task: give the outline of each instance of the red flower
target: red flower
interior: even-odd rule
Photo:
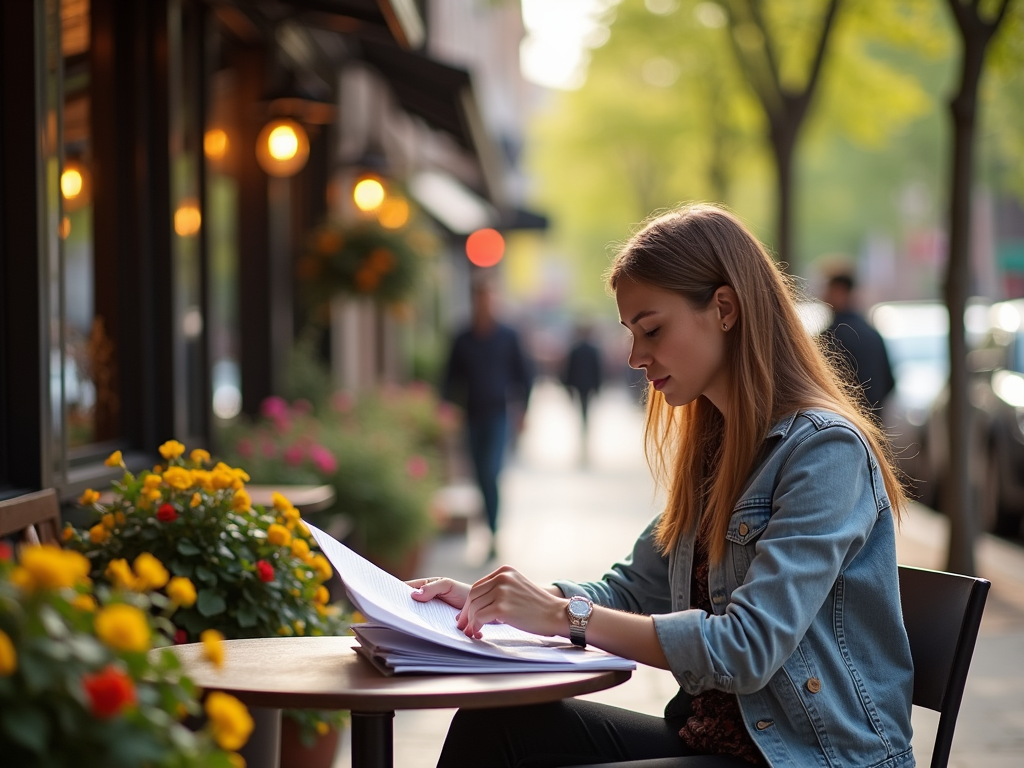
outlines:
[[[82,683],[90,701],[93,714],[98,717],[105,718],[111,717],[119,713],[125,707],[134,705],[136,699],[134,682],[126,674],[109,666],[97,674],[83,676]]]
[[[186,630],[180,628],[175,631],[174,638],[174,644],[184,644],[188,642],[188,635]]]
[[[3,541],[0,541],[0,561],[8,561],[12,559],[12,550],[9,544]]]
[[[418,480],[423,478],[429,473],[429,465],[426,459],[420,455],[414,455],[407,460],[405,468],[408,475],[412,478]]]
[[[156,517],[159,521],[167,523],[173,522],[177,519],[178,515],[176,511],[172,505],[168,503],[163,503],[158,509]]]
[[[264,582],[271,582],[274,578],[274,570],[271,564],[264,560],[259,560],[256,564],[256,571],[259,579]]]

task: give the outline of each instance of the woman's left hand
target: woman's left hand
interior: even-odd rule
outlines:
[[[548,636],[568,633],[568,621],[565,609],[567,600],[533,583],[511,566],[503,566],[472,585],[465,603],[457,618],[457,627],[469,637],[482,638],[481,628],[487,623],[503,623],[531,633]]]

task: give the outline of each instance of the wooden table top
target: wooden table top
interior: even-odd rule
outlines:
[[[225,642],[225,665],[219,670],[207,661],[201,644],[195,643],[172,647],[190,678],[205,689],[227,691],[251,706],[274,708],[346,709],[361,712],[384,712],[403,709],[476,708],[542,703],[610,688],[630,679],[631,671],[544,672],[509,674],[472,674],[384,676],[354,650],[357,638],[349,637],[289,637],[230,640]]]

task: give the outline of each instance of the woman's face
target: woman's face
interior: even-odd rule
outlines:
[[[631,368],[644,370],[647,378],[672,406],[686,405],[703,394],[724,414],[727,376],[725,352],[726,333],[723,323],[732,328],[736,313],[733,289],[721,287],[706,308],[697,310],[679,294],[621,277],[617,284],[616,295],[620,321],[632,334],[632,346],[628,361]]]

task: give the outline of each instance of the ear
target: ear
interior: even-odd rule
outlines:
[[[711,306],[717,310],[719,326],[724,326],[723,331],[733,330],[740,318],[740,313],[738,297],[734,289],[728,285],[723,285],[718,288],[713,296]]]

